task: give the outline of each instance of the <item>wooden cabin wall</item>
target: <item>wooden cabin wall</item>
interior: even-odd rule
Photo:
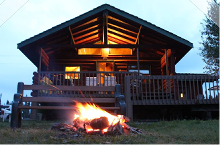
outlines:
[[[49,71],[63,71],[65,70],[65,66],[79,66],[81,67],[81,71],[97,71],[96,66],[97,61],[107,61],[114,62],[114,71],[118,71],[127,72],[128,70],[128,66],[130,65],[137,66],[137,52],[138,51],[134,50],[132,55],[127,55],[122,56],[118,55],[110,55],[106,58],[105,59],[99,55],[95,56],[96,55],[90,55],[86,56],[86,55],[79,56],[76,51],[72,50],[68,50],[70,51],[64,51],[58,56],[60,57],[50,57],[49,62]],[[142,51],[140,51],[139,57],[140,70],[149,66],[150,71],[150,75],[161,75],[161,66],[160,62],[161,56],[154,55],[154,54]]]

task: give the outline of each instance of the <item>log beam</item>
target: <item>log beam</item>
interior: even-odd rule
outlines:
[[[69,29],[72,40],[72,43],[75,44],[75,43],[72,31],[69,25]]]
[[[108,43],[108,11],[104,11],[103,14],[103,37],[104,45],[107,45]]]
[[[141,25],[138,32],[135,42],[135,44],[137,44],[139,37],[142,27],[142,25]]]
[[[43,45],[40,47],[45,48],[63,48],[61,49],[68,48],[138,48],[136,47],[143,48],[159,48],[157,49],[165,48],[163,49],[167,48],[167,49],[171,46],[167,45],[153,44],[106,44],[108,45],[102,44],[71,44],[73,45],[65,44],[50,44],[48,45]]]
[[[70,25],[69,27],[70,34],[71,36],[72,44],[75,44],[75,42],[72,31]],[[77,51],[77,48],[74,49]]]

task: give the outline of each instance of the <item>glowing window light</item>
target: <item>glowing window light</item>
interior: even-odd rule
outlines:
[[[78,73],[65,73],[65,79],[80,79],[80,74]],[[80,66],[68,66],[66,67],[65,68],[65,72],[80,72]]]

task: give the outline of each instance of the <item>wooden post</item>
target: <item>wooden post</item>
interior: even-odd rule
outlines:
[[[139,47],[137,47],[137,63],[138,71],[138,75],[140,75],[140,71],[139,58]],[[142,27],[142,24],[139,29],[139,31],[137,35],[137,37],[135,43],[135,44],[139,44],[140,42],[139,43],[140,39],[139,40],[141,31]]]
[[[41,58],[42,52],[42,48],[40,48],[39,52],[40,56],[39,54],[39,60],[38,73],[38,75],[41,70]]]
[[[138,71],[138,75],[140,75],[140,71],[139,60],[139,48],[137,46],[137,63]]]
[[[174,49],[171,48],[171,57],[170,62],[171,60],[170,65],[171,68],[170,69],[171,72],[170,72],[173,76],[175,73],[175,53]]]
[[[23,96],[19,93],[15,93],[17,94],[14,94],[14,100],[12,104],[12,111],[11,124],[11,128],[15,129],[16,128],[20,128],[21,126],[22,116],[21,109],[18,109],[18,105],[22,103],[21,99],[22,97]]]
[[[166,68],[166,75],[170,75],[168,73],[168,60],[167,53],[167,49],[165,49],[165,56]]]
[[[11,122],[11,128],[15,129],[16,128],[18,127],[18,102],[13,102],[12,105],[12,109]]]
[[[22,94],[23,97],[23,93],[24,83],[23,82],[19,82],[17,88],[17,93]]]
[[[129,117],[131,122],[133,122],[133,106],[131,101],[130,86],[130,77],[132,76],[126,76],[124,82],[125,97],[126,105],[126,116]]]
[[[24,105],[22,103],[23,92],[24,88],[24,83],[23,82],[19,82],[17,88],[17,92],[19,95],[20,93],[19,98],[18,104]],[[22,120],[22,110],[20,109],[18,109],[18,128],[22,127],[21,126]]]
[[[107,33],[108,25],[108,11],[104,11],[103,14],[103,40],[105,45],[109,44],[108,43],[108,37]]]
[[[40,53],[39,60],[38,74],[38,85],[40,85],[40,78],[41,66],[42,52],[42,48],[40,48],[39,55]],[[37,110],[35,109],[31,109],[31,113],[30,118],[36,120],[37,118]],[[37,106],[37,103],[36,102],[32,102],[33,107],[34,106]]]

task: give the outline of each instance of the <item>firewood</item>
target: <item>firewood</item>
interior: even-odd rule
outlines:
[[[130,119],[126,116],[123,115],[123,119],[125,119],[125,122],[130,122]]]
[[[109,122],[107,117],[102,117],[98,118],[91,120],[90,125],[93,129],[100,129],[101,130],[109,126]]]
[[[63,123],[58,123],[60,124],[54,124],[51,128],[51,130],[55,130],[66,131],[76,131],[77,130],[74,126]]]
[[[116,123],[115,125],[111,125],[108,129],[107,133],[105,134],[114,135],[120,135],[124,133],[124,129],[123,129],[121,124],[120,123],[120,122]]]
[[[115,126],[113,130],[113,132],[118,133],[116,134],[120,135],[124,133],[124,131],[119,121]]]
[[[77,128],[84,128],[84,124],[88,124],[88,121],[87,120],[83,121],[77,118],[77,120],[76,118],[73,122],[73,126]]]
[[[125,123],[122,123],[122,125],[123,125],[125,129],[127,129],[131,131],[131,133],[140,134],[142,133],[141,130],[130,126]]]

